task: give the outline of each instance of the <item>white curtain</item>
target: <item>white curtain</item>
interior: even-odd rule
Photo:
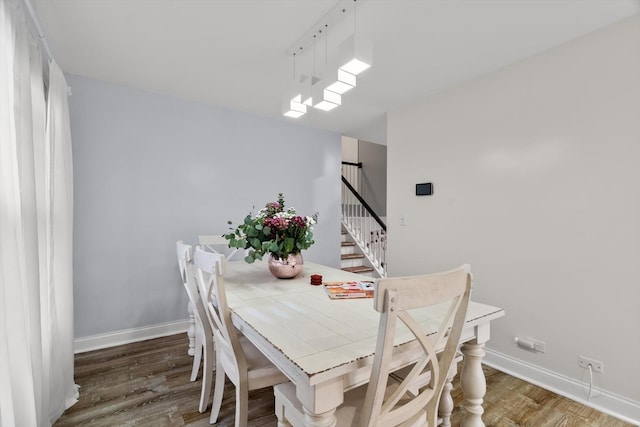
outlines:
[[[72,165],[66,82],[60,69],[53,61],[43,66],[41,55],[33,36],[28,31],[23,10],[18,0],[0,0],[0,426],[49,426],[70,406],[76,402],[78,394],[73,378],[72,198]]]

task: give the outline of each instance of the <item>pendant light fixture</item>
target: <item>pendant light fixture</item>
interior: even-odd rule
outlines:
[[[321,92],[318,92],[320,101],[314,105],[314,108],[326,111],[329,111],[341,105],[341,95],[323,88],[319,88]]]
[[[327,60],[328,52],[327,29],[328,25],[325,25],[325,63],[322,80],[318,82],[323,84],[316,84],[316,89],[313,94],[314,103],[314,108],[326,111],[329,111],[341,105],[341,95],[328,89],[327,87],[327,78],[329,74],[329,70]]]
[[[327,81],[332,82],[325,88],[328,90],[334,92],[338,94],[343,94],[352,89],[356,86],[356,76],[342,69],[337,67],[337,65],[333,66],[331,64],[328,68],[330,73],[330,77]]]
[[[289,109],[284,112],[283,115],[289,117],[294,118],[298,118],[305,114],[307,110],[307,106],[301,103],[301,95],[297,95],[289,101]]]
[[[307,112],[307,107],[312,106],[318,110],[331,111],[342,104],[342,95],[355,87],[358,74],[372,66],[373,50],[371,41],[364,37],[362,30],[358,34],[357,29],[356,0],[338,0],[334,6],[289,49],[288,53],[293,55],[294,67],[294,79],[286,96],[283,111],[284,115],[290,117],[300,117]],[[348,26],[345,18],[353,12],[353,33],[337,47],[330,59],[328,49],[328,27],[343,22]],[[311,72],[296,76],[295,68],[296,54],[300,55],[311,51],[310,47],[313,42],[313,67]],[[325,56],[324,67],[316,71],[316,46],[318,37],[325,31]]]
[[[314,86],[319,83],[321,79],[316,75],[316,36],[314,33],[313,38],[313,55],[311,75],[307,76],[303,76],[302,81],[302,103],[307,106],[313,106],[313,94],[315,90]]]
[[[293,80],[288,89],[285,95],[283,110],[283,116],[294,118],[299,118],[307,112],[307,106],[302,103],[302,97],[300,89],[300,82],[296,75],[296,52],[293,55]]]
[[[326,68],[326,82],[327,84],[326,89],[330,91],[341,95],[350,90],[356,86],[356,76],[338,67],[333,60],[330,64],[327,60]],[[325,50],[325,57],[328,57],[327,45],[328,43],[328,25],[325,25],[325,35],[326,39]]]
[[[373,49],[371,41],[361,35],[357,34],[357,27],[356,0],[354,0],[353,14],[354,18],[354,30],[353,34],[340,44],[338,58],[339,64],[339,68],[356,76],[371,66],[373,62]]]

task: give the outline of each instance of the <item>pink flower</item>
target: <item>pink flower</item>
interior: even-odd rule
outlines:
[[[299,216],[296,216],[291,219],[291,223],[292,223],[297,226],[302,228],[306,227],[306,220],[303,218]]]
[[[247,249],[251,249],[246,258],[247,262],[252,262],[261,258],[266,252],[278,258],[286,258],[289,254],[298,253],[302,250],[307,249],[314,243],[312,230],[312,226],[316,223],[317,213],[310,217],[304,217],[297,215],[295,208],[291,207],[285,210],[284,196],[280,193],[277,202],[268,202],[255,216],[251,214],[247,215],[242,223],[225,235],[230,247]]]

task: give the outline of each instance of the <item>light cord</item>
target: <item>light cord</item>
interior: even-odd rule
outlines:
[[[325,24],[325,66],[327,65],[328,59],[328,26],[329,25]]]
[[[316,36],[314,33],[313,38],[313,74],[315,77],[316,73]]]
[[[294,51],[293,56],[293,79],[295,79],[296,73],[296,54]]]
[[[357,23],[356,10],[357,12],[356,1],[358,0],[354,0],[354,34],[356,34],[357,30]]]

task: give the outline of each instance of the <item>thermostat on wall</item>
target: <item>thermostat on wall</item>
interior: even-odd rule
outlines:
[[[416,184],[416,194],[417,196],[428,195],[432,195],[433,193],[433,184],[431,183],[418,183],[420,184]]]

